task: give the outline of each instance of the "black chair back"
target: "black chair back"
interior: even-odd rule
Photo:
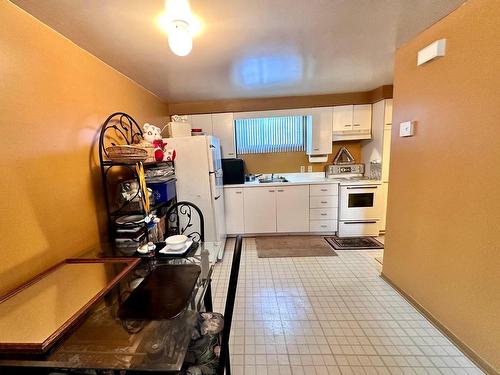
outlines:
[[[224,326],[222,334],[221,350],[219,359],[219,363],[217,371],[217,375],[224,375],[224,370],[226,375],[230,375],[231,373],[230,365],[229,344],[230,332],[236,296],[238,278],[241,258],[242,244],[242,236],[238,235],[236,238],[230,274],[229,283],[224,314]]]
[[[167,231],[167,236],[178,234],[182,234],[197,242],[203,242],[205,239],[204,218],[200,209],[193,203],[185,201],[180,201],[169,207],[166,213]],[[198,219],[192,214],[197,213]]]

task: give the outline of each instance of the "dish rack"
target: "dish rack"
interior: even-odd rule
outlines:
[[[142,131],[137,122],[128,114],[121,112],[117,112],[112,114],[106,119],[101,128],[99,140],[99,158],[108,223],[109,235],[118,256],[131,255],[131,250],[149,241],[151,234],[145,221],[136,219],[146,214],[141,200],[133,195],[122,194],[124,184],[138,184],[139,179],[135,164],[142,161],[146,177],[146,184],[153,194],[150,203],[150,212],[159,217],[162,227],[166,225],[164,217],[166,211],[172,204],[176,203],[175,181],[175,172],[173,162],[145,162],[148,151],[134,146],[142,140]],[[159,186],[162,190],[158,191]]]

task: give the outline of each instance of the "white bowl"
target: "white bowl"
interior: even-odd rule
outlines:
[[[183,248],[188,240],[188,237],[184,235],[175,235],[168,237],[165,241],[166,245],[172,250],[179,250]]]

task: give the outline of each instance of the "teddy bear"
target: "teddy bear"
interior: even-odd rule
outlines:
[[[152,152],[148,152],[149,156],[156,161],[174,161],[176,155],[175,150],[171,149],[166,149],[167,144],[162,137],[160,128],[155,126],[148,123],[143,124],[143,142],[141,142],[142,146],[148,149],[153,149]]]

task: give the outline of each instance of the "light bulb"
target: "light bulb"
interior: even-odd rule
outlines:
[[[176,20],[171,23],[169,32],[168,33],[168,41],[170,48],[175,55],[182,56],[186,56],[191,52],[192,48],[192,37],[190,32],[188,23],[180,20]]]

